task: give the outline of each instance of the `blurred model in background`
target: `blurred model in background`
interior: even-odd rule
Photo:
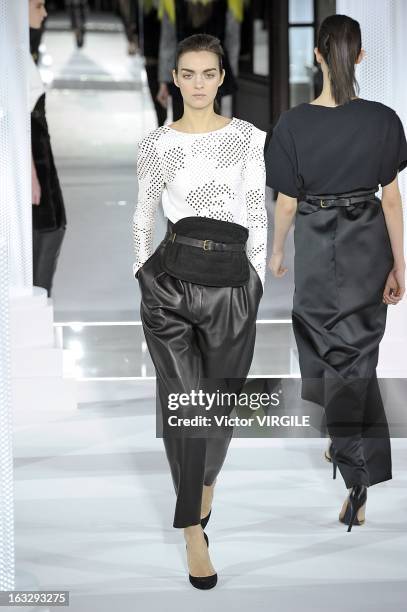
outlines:
[[[140,10],[137,14],[137,30],[139,34],[139,40],[140,50],[144,58],[148,84],[157,117],[158,126],[162,126],[165,122],[167,117],[167,108],[156,99],[159,91],[158,68],[159,47],[161,27],[161,21],[159,16],[160,0],[140,0]]]
[[[29,60],[29,82],[31,121],[32,175],[33,273],[33,285],[45,288],[50,298],[53,280],[62,243],[65,234],[66,222],[65,207],[52,152],[45,111],[45,89],[38,69],[31,55]],[[43,21],[47,14],[45,8],[45,0],[29,0],[29,20],[31,29],[40,29]]]
[[[134,55],[137,53],[138,45],[138,30],[137,26],[138,16],[138,0],[118,0],[119,13],[123,23],[128,44],[128,55]],[[143,0],[140,1],[143,5]]]
[[[65,4],[66,8],[69,12],[71,21],[71,27],[74,32],[76,40],[77,47],[80,48],[84,45],[84,38],[86,26],[86,19],[88,11],[88,4],[87,0],[65,0]]]

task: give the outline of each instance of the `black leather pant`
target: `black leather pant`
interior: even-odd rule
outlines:
[[[238,394],[242,388],[250,367],[254,350],[258,305],[263,292],[261,281],[254,267],[250,263],[250,279],[245,287],[219,287],[205,286],[177,279],[164,272],[159,261],[164,242],[171,231],[172,224],[169,220],[166,237],[153,254],[140,268],[138,276],[142,296],[141,305],[141,318],[148,348],[156,370],[157,382],[157,402],[164,425],[163,440],[177,499],[173,523],[174,528],[182,528],[200,523],[201,502],[203,485],[211,485],[219,473],[224,462],[233,432],[232,426],[225,429],[222,435],[212,436],[208,434],[199,437],[170,435],[165,427],[168,410],[168,394],[176,390],[187,393],[193,390],[213,391],[216,384],[222,379],[222,390]],[[177,417],[191,416],[182,406],[177,412]],[[222,414],[226,414],[234,408],[225,406]]]

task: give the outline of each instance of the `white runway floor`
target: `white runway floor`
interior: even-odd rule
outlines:
[[[24,426],[18,426],[15,434],[17,566],[22,579],[36,582],[39,589],[69,589],[72,612],[132,611],[140,609],[150,612],[162,610],[206,610],[208,605],[239,611],[249,609],[282,612],[340,611],[402,611],[407,593],[406,534],[407,489],[405,440],[393,440],[394,479],[370,489],[365,526],[354,527],[349,535],[337,517],[346,493],[342,479],[332,480],[330,465],[323,460],[324,439],[233,440],[218,482],[211,518],[207,527],[212,561],[220,577],[217,587],[209,592],[200,592],[189,585],[182,530],[172,528],[174,493],[161,438],[155,438],[154,383],[144,383],[144,399],[82,404],[76,412],[61,414],[26,415]]]
[[[341,476],[332,481],[331,466],[323,460],[324,439],[233,439],[216,487],[212,516],[207,528],[212,561],[220,577],[217,587],[206,593],[189,585],[183,532],[172,527],[175,497],[162,440],[155,437],[154,380],[134,381],[138,392],[126,400],[125,382],[117,381],[118,396],[104,396],[104,380],[94,382],[100,401],[82,401],[73,412],[54,411],[16,415],[15,431],[16,559],[18,583],[37,589],[69,589],[71,612],[146,612],[220,609],[284,612],[402,612],[407,598],[406,529],[407,495],[407,444],[405,439],[393,439],[393,480],[370,489],[365,524],[349,533],[337,519],[346,491]],[[44,39],[58,87],[48,93],[48,115],[52,140],[67,207],[68,227],[54,284],[55,321],[138,321],[140,294],[132,273],[131,219],[137,195],[135,168],[137,141],[156,125],[152,107],[142,83],[141,60],[125,56],[125,38],[119,33],[89,33],[83,51],[74,50],[72,36],[66,32],[48,32]],[[129,357],[129,329],[113,327],[82,335],[82,376],[141,376],[138,357]],[[289,329],[271,326],[258,333],[254,372],[280,375],[295,372],[295,354]],[[289,318],[293,286],[291,272],[280,284],[268,277],[259,318]],[[164,232],[164,218],[159,218],[158,232]],[[114,90],[114,81],[122,84],[122,90]],[[143,343],[136,329],[135,342]]]

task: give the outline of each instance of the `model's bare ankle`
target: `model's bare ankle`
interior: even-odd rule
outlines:
[[[184,529],[184,533],[187,549],[187,560],[190,574],[194,576],[201,576],[201,577],[213,575],[215,571],[210,558],[207,544],[204,539],[204,533],[201,524],[185,527]]]
[[[200,523],[198,523],[198,524],[190,526],[184,528],[184,536],[186,541],[192,541],[203,540],[203,532],[202,527]]]

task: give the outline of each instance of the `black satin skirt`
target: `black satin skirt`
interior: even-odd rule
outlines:
[[[188,418],[192,417],[190,405],[179,406],[176,412],[172,411],[168,402],[170,394],[189,393],[193,390],[211,394],[218,389],[223,393],[240,393],[246,380],[252,360],[256,333],[256,320],[259,302],[263,292],[262,283],[254,267],[250,263],[250,277],[247,285],[237,287],[200,285],[173,277],[162,269],[161,257],[165,242],[172,230],[172,223],[168,221],[167,234],[153,254],[140,268],[137,276],[141,292],[141,318],[146,341],[156,372],[157,385],[156,389],[157,419],[162,418],[162,432],[158,428],[158,435],[162,435],[176,496],[173,526],[179,528],[199,524],[201,507],[202,486],[213,484],[222,467],[233,432],[233,427],[225,427],[211,435],[203,430],[190,435],[185,430],[180,433],[167,426],[169,416]],[[217,414],[228,415],[234,407],[219,406]]]
[[[391,456],[388,426],[376,374],[380,342],[385,331],[387,307],[382,300],[383,290],[388,276],[393,266],[393,255],[380,198],[375,198],[347,207],[322,208],[301,199],[298,203],[294,230],[295,253],[294,267],[295,285],[292,314],[293,328],[297,344],[302,382],[302,398],[324,406],[328,432],[333,442],[333,451],[340,471],[348,488],[356,484],[372,485],[391,478]]]

